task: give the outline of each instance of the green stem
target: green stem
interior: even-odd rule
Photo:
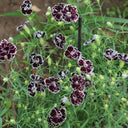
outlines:
[[[12,107],[14,120],[15,119],[16,121],[16,111],[15,106],[13,93],[12,88],[13,88],[10,82],[8,80],[8,84],[10,95]],[[9,78],[10,68],[10,67],[7,57],[5,57],[6,61],[5,63],[6,67],[6,70]]]

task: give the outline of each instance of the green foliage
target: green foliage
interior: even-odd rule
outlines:
[[[9,97],[9,92],[8,88],[6,88],[4,82],[0,89],[4,89],[3,90],[0,97],[1,102],[0,107],[0,127],[2,124],[2,120],[4,120],[3,126],[7,126],[10,127],[16,124],[17,128],[48,128],[47,118],[52,108],[55,106],[59,107],[60,99],[64,96],[70,97],[72,90],[70,86],[70,74],[75,71],[78,66],[77,64],[77,60],[71,60],[67,59],[64,55],[64,51],[59,49],[53,45],[53,39],[54,33],[62,33],[66,38],[66,42],[65,46],[72,45],[77,47],[78,36],[78,22],[74,23],[68,24],[63,21],[57,23],[50,15],[46,17],[47,22],[42,21],[35,13],[29,16],[25,16],[20,13],[20,11],[16,11],[18,12],[7,13],[0,16],[18,16],[27,18],[30,22],[30,26],[19,32],[19,34],[15,37],[13,41],[18,47],[18,53],[24,54],[24,59],[17,57],[14,60],[12,64],[9,80],[13,86],[14,98],[16,104],[17,112],[17,121],[10,120],[14,118],[13,117],[11,107],[11,103]],[[82,17],[82,54],[87,60],[91,60],[93,62],[95,75],[89,77],[93,85],[88,89],[84,89],[87,94],[83,104],[76,107],[71,104],[70,100],[65,106],[66,110],[67,118],[60,128],[118,128],[128,127],[128,97],[127,82],[128,78],[124,79],[121,76],[124,71],[128,71],[127,65],[118,60],[119,61],[108,61],[102,56],[106,49],[110,48],[116,50],[121,53],[127,52],[128,46],[126,37],[126,33],[128,33],[128,29],[127,25],[128,21],[127,19],[111,17],[107,17],[103,16],[100,5],[99,0],[95,3],[91,3],[90,0],[85,0],[78,2],[78,0],[67,0],[67,3],[75,6],[78,8],[78,12]],[[33,98],[28,96],[27,87],[30,81],[30,76],[32,72],[32,68],[29,64],[30,59],[29,56],[33,52],[37,52],[43,56],[45,64],[39,68],[37,72],[40,76],[45,75],[49,77],[53,76],[58,78],[58,73],[60,70],[69,69],[69,73],[66,79],[61,81],[61,91],[57,94],[52,94],[46,88],[46,94],[41,93],[37,93]],[[46,31],[46,37],[42,39],[33,39],[33,34],[38,30]],[[98,34],[100,38],[93,43],[85,47],[83,43],[93,37],[94,34]],[[121,82],[122,86],[121,85],[118,89],[117,85]],[[25,65],[21,69],[21,64]],[[1,75],[4,77],[7,75],[3,74]],[[24,42],[20,42],[23,38]],[[121,98],[126,98],[126,102],[124,99]],[[86,79],[88,77],[85,75]]]

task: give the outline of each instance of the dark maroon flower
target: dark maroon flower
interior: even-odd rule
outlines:
[[[14,58],[17,51],[17,47],[13,44],[9,42],[5,39],[1,41],[0,46],[0,59],[1,61],[5,61],[6,56],[8,60],[12,60]]]
[[[72,89],[75,90],[83,91],[84,90],[85,80],[84,76],[80,75],[76,75],[72,77],[71,80],[72,83],[71,84]]]
[[[27,22],[26,20],[24,24],[22,24],[15,29],[18,31],[19,31],[23,29],[29,22],[30,24],[30,21],[28,19]]]
[[[61,125],[62,125],[62,124],[66,119],[66,113],[64,108],[59,109],[56,107],[54,107],[51,111],[49,116],[47,120],[49,124],[51,124],[57,127]]]
[[[22,25],[19,26],[15,29],[18,31],[22,30],[24,26]]]
[[[126,63],[128,63],[128,54],[124,53],[120,54],[122,53],[119,53],[118,56],[119,59]]]
[[[44,38],[45,34],[46,33],[42,31],[38,31],[34,33],[34,38],[37,39]]]
[[[85,57],[82,57],[78,59],[78,65],[80,66],[84,66]]]
[[[85,79],[85,87],[90,87],[91,85],[91,81],[87,79]]]
[[[36,83],[40,86],[44,86],[45,85],[43,77],[40,76],[36,74],[31,74],[30,77],[32,81]]]
[[[81,52],[76,48],[71,45],[69,46],[68,47],[64,54],[65,54],[66,57],[72,59],[72,60],[77,59],[79,59],[81,55]]]
[[[79,16],[77,12],[77,8],[73,6],[72,7],[69,3],[69,5],[65,5],[62,11],[63,14],[62,19],[67,22],[69,23],[72,22],[76,22],[77,21]]]
[[[61,21],[62,19],[63,13],[62,12],[64,5],[62,2],[61,4],[57,5],[55,5],[52,9],[52,15],[55,19],[57,21]]]
[[[57,74],[62,78],[65,79],[67,74],[68,74],[68,70],[67,69],[63,71],[61,71]]]
[[[72,104],[77,106],[78,105],[82,103],[83,103],[84,96],[85,96],[83,92],[76,90],[77,91],[73,91],[70,96],[70,97]]]
[[[39,54],[33,54],[35,53],[31,54],[30,64],[31,64],[33,68],[38,68],[41,64],[42,66],[44,62],[42,56]]]
[[[60,79],[60,78],[49,77],[51,78],[46,78],[45,81],[46,86],[50,92],[54,93],[58,93],[60,90],[60,86],[57,86],[61,84],[58,82]]]
[[[33,82],[31,82],[28,86],[28,90],[29,94],[28,92],[29,96],[34,97],[35,95],[35,94],[37,87],[37,83]]]
[[[38,75],[36,74],[31,74],[30,76],[31,80],[32,80],[28,86],[28,88],[29,94],[28,92],[29,96],[34,97],[35,95],[36,90],[38,92],[43,92],[44,93],[45,92],[44,88],[45,82],[44,84],[44,79]]]
[[[56,33],[54,36],[54,44],[59,48],[64,49],[65,47],[63,44],[65,43],[65,39],[64,34],[63,36],[60,32],[60,34],[57,35]]]
[[[86,46],[91,43],[92,43],[97,39],[94,38],[90,39],[90,40],[83,43],[84,46]]]
[[[85,60],[84,62],[84,66],[81,67],[81,72],[87,74],[87,73],[91,73],[94,69],[92,62],[89,60]]]
[[[21,12],[25,15],[33,14],[32,13],[32,9],[31,11],[32,4],[30,0],[24,0],[23,3],[20,8],[21,8]]]
[[[111,61],[113,58],[113,60],[117,60],[118,58],[118,52],[114,50],[110,49],[108,49],[104,52],[106,53],[103,53],[103,54],[105,58],[106,59]]]

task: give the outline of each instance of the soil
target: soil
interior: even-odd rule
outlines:
[[[18,34],[16,30],[16,27],[24,23],[25,20],[26,22],[26,19],[25,18],[17,17],[8,16],[4,17],[0,17],[0,40],[7,39],[10,37],[13,37],[17,35]],[[43,19],[44,19],[44,16],[46,12],[48,6],[51,6],[52,8],[53,5],[64,1],[65,0],[31,0],[33,5],[34,5],[40,9],[40,11],[38,12],[36,12],[39,16],[40,17]],[[3,0],[0,4],[0,14],[3,14],[9,12],[15,11],[20,9],[20,5],[22,4],[23,0]],[[127,1],[125,0],[121,0],[123,1],[117,0],[116,1],[110,0],[101,0],[103,13],[105,14],[106,13],[106,9],[109,8],[110,8],[111,11],[114,6],[116,8],[117,7],[121,9],[123,9],[123,4]],[[92,0],[93,2],[95,1],[96,3],[96,0]]]
[[[26,22],[26,19],[21,17],[5,16],[7,17],[0,17],[0,40],[7,39],[10,37],[13,37],[17,35],[18,34],[16,30],[16,27],[24,23],[25,20]],[[0,4],[0,15],[6,13],[15,11],[20,9],[20,5],[22,4],[23,0],[3,0]],[[40,10],[39,12],[35,12],[43,19],[43,17],[45,14],[48,6],[52,6],[51,7],[55,4],[62,2],[62,0],[31,0],[32,4],[39,8]]]

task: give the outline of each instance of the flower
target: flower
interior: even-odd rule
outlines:
[[[17,51],[17,47],[13,44],[9,42],[5,39],[1,41],[0,46],[0,59],[1,61],[5,61],[6,57],[7,57],[8,60],[12,60],[15,56]]]
[[[65,43],[65,39],[64,34],[63,36],[60,32],[60,34],[57,35],[56,33],[54,36],[54,43],[58,48],[63,49],[66,47],[62,44]]]
[[[48,122],[48,124],[52,124],[57,127],[61,125],[62,125],[62,124],[66,119],[66,113],[64,108],[59,109],[56,107],[54,107],[51,111],[49,116],[47,120]]]
[[[80,66],[84,66],[85,57],[82,57],[78,59],[78,65]]]
[[[33,82],[31,82],[28,86],[28,90],[29,94],[28,92],[29,96],[34,97],[35,95],[35,94],[37,87],[37,83]]]
[[[45,92],[44,87],[45,86],[44,79],[40,76],[36,74],[31,74],[30,77],[32,81],[33,82],[37,84],[36,89],[38,92],[43,92],[44,93]]]
[[[26,20],[24,24],[22,24],[15,29],[18,31],[19,31],[25,28],[25,26],[29,23],[31,22],[28,20],[27,21]]]
[[[63,14],[62,19],[66,22],[70,23],[71,22],[76,22],[77,21],[79,16],[77,12],[77,8],[69,4],[67,5],[65,5],[62,11]]]
[[[25,15],[33,14],[32,13],[32,9],[31,11],[32,4],[30,0],[24,0],[23,3],[20,8],[21,8],[21,12]]]
[[[33,68],[38,68],[41,64],[42,66],[44,62],[42,56],[39,54],[32,53],[31,55],[30,64],[31,64]]]
[[[65,106],[65,105],[68,101],[68,97],[66,97],[64,96],[61,100],[62,102],[60,104],[61,107]]]
[[[65,97],[65,96],[60,100],[64,103],[67,103],[68,101],[68,97]]]
[[[64,54],[65,54],[66,57],[72,59],[72,60],[77,59],[79,59],[81,55],[81,52],[76,48],[71,45],[69,46],[68,47]]]
[[[117,60],[118,58],[118,52],[114,50],[110,49],[108,49],[104,52],[106,53],[103,53],[103,54],[105,58],[106,59],[111,61],[113,58],[113,60]]]
[[[44,38],[45,34],[46,33],[42,31],[38,31],[34,33],[34,38],[37,39]]]
[[[58,93],[60,91],[60,87],[57,85],[61,85],[60,84],[58,81],[61,79],[59,78],[49,77],[51,78],[46,78],[45,81],[46,86],[50,92],[54,93]]]
[[[85,79],[85,87],[90,87],[91,85],[91,81],[87,79]]]
[[[124,53],[121,54],[120,52],[118,55],[119,59],[126,63],[128,63],[128,54]]]
[[[99,35],[97,35],[95,34],[93,38],[88,41],[84,42],[83,45],[86,46],[91,43],[92,43],[98,39],[99,39]]]
[[[70,97],[72,104],[76,106],[82,103],[83,103],[83,101],[85,94],[83,92],[76,90],[77,91],[73,91],[70,96]]]
[[[94,69],[92,62],[89,60],[85,60],[84,62],[84,66],[81,67],[81,72],[86,74],[86,73],[90,74]]]
[[[84,76],[80,75],[76,75],[72,77],[71,80],[72,84],[71,82],[71,87],[73,90],[77,90],[82,91],[84,90],[85,79]]]
[[[63,13],[62,12],[64,5],[63,3],[58,4],[60,5],[55,5],[52,9],[52,15],[55,19],[57,21],[61,21],[62,19]]]
[[[68,69],[67,69],[63,71],[61,71],[57,74],[62,78],[65,79],[67,74],[68,74]]]

